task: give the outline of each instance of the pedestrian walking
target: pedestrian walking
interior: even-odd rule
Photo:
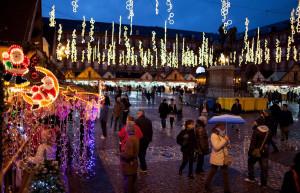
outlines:
[[[217,171],[220,167],[223,175],[224,193],[230,193],[229,181],[228,176],[228,167],[231,163],[231,161],[228,150],[229,144],[229,138],[226,134],[225,125],[221,123],[218,123],[212,130],[211,139],[210,137],[212,148],[210,156],[210,161],[211,167],[206,180],[205,183],[205,190],[209,192],[211,192],[211,188],[210,188],[212,180],[216,173]]]
[[[208,154],[209,154],[209,148],[208,137],[206,129],[207,120],[205,116],[200,116],[198,120],[197,119],[195,128],[196,140],[196,153],[197,163],[196,170],[196,174],[200,174],[204,172],[203,168],[204,160],[204,156]]]
[[[132,116],[128,116],[127,119],[126,125],[118,132],[118,134],[120,141],[120,150],[121,152],[124,151],[126,142],[128,138],[128,132],[126,131],[132,127],[134,128],[135,134],[139,141],[143,136],[143,134],[139,127],[135,124],[134,119]]]
[[[231,109],[231,113],[235,115],[240,115],[242,111],[242,108],[240,102],[239,104],[239,99],[235,99],[235,103],[233,104]]]
[[[119,97],[117,97],[115,101],[114,107],[113,110],[113,128],[114,132],[119,131],[121,127],[121,123],[120,121],[122,109],[121,98]]]
[[[102,104],[101,103],[100,114],[100,123],[102,131],[102,134],[101,139],[105,139],[107,136],[107,122],[108,118],[109,106],[109,102],[108,100],[104,100]],[[106,95],[105,98],[107,97]]]
[[[253,131],[252,135],[249,149],[248,154],[248,176],[249,177],[245,178],[245,181],[253,183],[255,182],[254,167],[257,161],[259,163],[261,171],[260,179],[260,183],[262,187],[266,187],[267,183],[268,173],[268,158],[269,154],[268,145],[271,138],[271,135],[268,127],[264,125],[261,125],[256,127]]]
[[[178,100],[176,105],[177,109],[177,120],[180,121],[182,120],[183,110],[183,105],[184,105],[183,101],[183,97],[181,94],[178,96]]]
[[[137,192],[136,187],[137,176],[138,164],[138,160],[137,160],[139,149],[139,139],[137,138],[135,129],[133,123],[128,123],[127,126],[126,134],[128,137],[125,144],[124,145],[124,150],[120,152],[120,157],[121,171],[123,175],[123,184],[124,193],[135,193]]]
[[[291,111],[288,110],[288,106],[287,104],[283,104],[282,109],[280,116],[279,122],[281,133],[281,141],[283,141],[288,140],[289,134],[289,127],[292,123],[293,125],[293,117]]]
[[[195,128],[195,124],[193,120],[187,120],[185,123],[185,128],[178,134],[177,139],[177,143],[181,146],[181,150],[183,158],[182,159],[182,163],[180,166],[179,171],[179,175],[182,175],[183,170],[187,164],[188,162],[189,166],[188,176],[190,179],[194,179],[193,172],[193,168],[194,154],[196,146],[196,138],[194,128]]]
[[[126,123],[127,117],[130,111],[130,106],[131,106],[128,95],[127,94],[121,99],[122,105],[122,125],[125,125]]]
[[[275,126],[273,127],[276,127],[276,131],[274,128],[274,136],[277,136],[277,129],[278,127],[281,114],[281,109],[278,104],[277,102],[274,102],[270,108],[271,114],[271,115],[274,119],[274,124]]]
[[[294,159],[294,164],[289,171],[285,173],[281,189],[280,193],[300,193],[300,152],[298,153],[297,153]]]
[[[171,100],[168,108],[170,109],[168,110],[169,112],[170,128],[173,129],[173,127],[177,111],[177,108],[173,98]]]
[[[161,125],[163,130],[167,129],[166,128],[166,120],[169,112],[169,108],[167,102],[167,101],[168,100],[164,99],[163,100],[159,107],[159,112],[161,120]]]
[[[146,158],[147,149],[149,145],[152,140],[153,133],[152,124],[151,120],[148,119],[145,115],[145,114],[144,110],[140,109],[137,113],[137,118],[135,121],[136,125],[140,128],[143,134],[143,136],[140,140],[140,143],[139,154],[138,154],[140,162],[140,166],[141,172],[142,172],[146,173],[148,169],[147,166],[145,156]]]
[[[265,119],[265,124],[269,129],[270,133],[271,137],[270,135],[270,140],[269,142],[273,149],[273,153],[275,153],[279,152],[279,150],[273,138],[274,138],[276,133],[277,127],[277,125],[274,119],[271,114],[267,111],[263,111],[263,112]]]

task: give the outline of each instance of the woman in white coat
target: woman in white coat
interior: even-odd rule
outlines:
[[[228,163],[226,163],[228,160],[228,152],[229,138],[226,134],[225,125],[220,123],[215,126],[212,131],[211,138],[212,149],[210,157],[210,161],[211,167],[206,180],[205,183],[205,187],[206,191],[211,192],[210,185],[212,180],[218,169],[219,168],[221,168],[223,176],[224,189],[224,193],[230,193],[230,190],[228,176]]]

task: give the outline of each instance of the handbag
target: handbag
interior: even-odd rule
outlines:
[[[266,140],[268,136],[268,134],[267,132],[264,138],[263,142],[259,148],[255,148],[252,152],[251,155],[256,158],[261,158],[261,153],[262,149],[265,144]]]

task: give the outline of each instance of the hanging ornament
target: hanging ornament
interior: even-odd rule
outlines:
[[[296,9],[297,20],[296,29],[297,33],[300,33],[300,0],[298,3],[297,11]]]
[[[76,13],[77,11],[78,6],[79,8],[78,4],[78,0],[72,0],[71,4],[73,9],[73,12]]]
[[[225,35],[227,32],[228,25],[229,27],[232,23],[232,20],[228,20],[227,16],[228,16],[230,5],[230,4],[229,0],[221,0],[222,7],[221,8],[221,16],[223,17],[222,20],[223,24],[223,28]]]
[[[129,12],[128,18],[130,21],[130,35],[132,35],[132,23],[134,15],[134,8],[133,10],[134,6],[134,1],[132,0],[127,0],[126,3],[126,8]]]
[[[280,40],[278,39],[276,39],[276,63],[281,63],[281,58],[282,52],[280,44]]]
[[[294,23],[295,25],[295,10],[293,9],[292,8],[290,20],[291,28],[291,34],[292,42],[294,42],[295,28]]]
[[[50,15],[49,20],[49,26],[51,27],[55,27],[56,23],[55,18],[55,5],[53,5],[50,12],[49,13],[49,17]]]
[[[85,43],[85,35],[86,21],[85,16],[83,16],[82,29],[81,35],[82,39],[82,43]]]
[[[93,38],[94,32],[94,28],[95,20],[92,18],[91,17],[90,24],[90,30],[89,34],[90,38],[90,42],[93,42],[94,40],[94,36]]]
[[[168,6],[167,12],[169,13],[168,20],[169,24],[173,25],[174,23],[174,18],[173,20],[175,13],[174,15],[173,9],[173,5],[171,0],[167,0],[166,2],[167,8]]]
[[[74,29],[72,35],[71,51],[71,61],[73,62],[77,62],[77,55],[76,40],[77,36],[76,33],[76,29]]]
[[[155,8],[155,12],[157,16],[159,13],[159,0],[155,0],[156,1]]]

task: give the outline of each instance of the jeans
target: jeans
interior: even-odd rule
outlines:
[[[224,192],[230,192],[229,182],[228,175],[228,166],[224,165],[223,166],[211,165],[211,167],[206,180],[205,183],[205,187],[210,187],[211,182],[217,171],[219,167],[221,168],[223,176],[224,190]]]
[[[146,157],[147,148],[148,148],[150,142],[146,139],[142,138],[140,141],[140,145],[139,152],[138,156],[140,161],[140,166],[141,170],[145,171],[146,169],[147,171],[147,166],[145,157]]]
[[[124,183],[124,193],[135,193],[137,192],[136,190],[136,186],[135,188],[137,179],[137,174],[132,174],[134,175],[124,175],[123,179]]]
[[[188,162],[189,164],[189,170],[188,174],[189,176],[193,175],[193,166],[194,156],[194,152],[183,152],[183,158],[182,163],[179,170],[179,171],[183,172],[182,171],[185,167],[187,164]]]
[[[204,172],[203,171],[204,157],[204,155],[202,154],[197,154],[197,160],[196,173]]]
[[[164,130],[166,127],[166,119],[165,118],[161,118],[161,125]]]
[[[114,117],[114,128],[113,126],[114,130],[115,131],[119,131],[121,127],[120,118],[121,117]]]
[[[103,136],[106,137],[107,137],[107,124],[106,120],[100,120],[102,131]]]
[[[261,184],[262,186],[266,186],[267,185],[268,171],[268,159],[263,157],[259,158],[256,158],[252,156],[249,156],[248,161],[248,175],[249,179],[253,180],[255,179],[254,170],[254,166],[256,162],[260,162],[259,163],[261,171],[260,176]]]

